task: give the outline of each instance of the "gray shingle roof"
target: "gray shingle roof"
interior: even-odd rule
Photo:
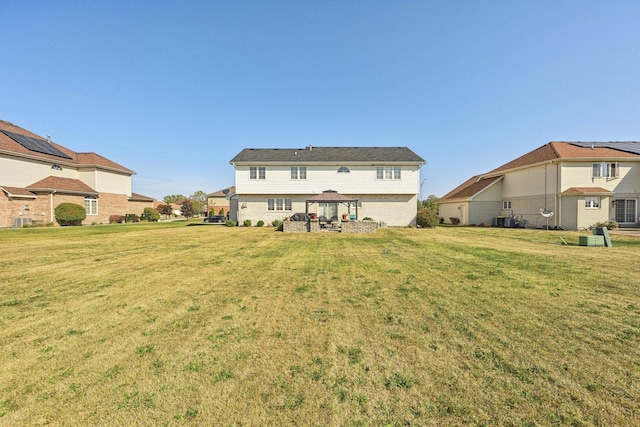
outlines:
[[[426,163],[422,158],[406,147],[311,147],[297,149],[244,149],[231,160],[230,164],[243,163],[346,163],[362,162],[401,163]]]

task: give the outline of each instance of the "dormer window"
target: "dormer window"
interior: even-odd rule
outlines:
[[[343,167],[345,166],[341,167],[337,170],[337,173],[350,173],[350,171],[348,167]]]

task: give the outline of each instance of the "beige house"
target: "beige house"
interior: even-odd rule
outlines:
[[[280,220],[307,209],[307,200],[328,190],[333,190],[349,198],[358,200],[358,220],[367,217],[391,226],[407,226],[415,224],[421,167],[425,164],[424,160],[406,147],[322,147],[309,146],[299,149],[244,149],[229,162],[235,167],[235,193],[230,195],[230,219],[242,223],[246,218],[254,221],[263,220],[268,223],[275,219]],[[347,207],[340,203],[316,203],[311,206],[311,213],[328,218],[337,217],[347,213]]]
[[[95,153],[78,153],[8,122],[0,120],[0,227],[15,227],[30,223],[55,223],[54,210],[61,202],[72,202],[85,207],[87,214],[84,224],[101,223],[108,223],[110,215],[141,214],[144,208],[152,206],[154,199],[131,192],[131,179],[133,171]]]
[[[229,196],[235,193],[235,186],[231,186],[224,189],[219,190],[213,193],[207,194],[207,207],[209,215],[219,215],[222,209],[225,216],[228,216],[230,208]]]
[[[463,225],[487,223],[492,225],[521,226],[540,228],[548,227],[567,229],[586,229],[597,223],[615,220],[622,226],[637,226],[640,221],[638,217],[638,200],[640,196],[640,142],[550,142],[490,172],[473,177],[439,199],[440,216],[449,224],[452,218],[458,218]]]

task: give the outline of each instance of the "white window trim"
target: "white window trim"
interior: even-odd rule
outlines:
[[[592,178],[605,178],[610,179],[615,178],[619,178],[620,174],[620,164],[617,162],[598,162],[592,163],[591,170]]]
[[[503,203],[503,210],[508,210],[512,209],[512,202],[508,200],[504,200]]]
[[[292,212],[292,202],[290,198],[267,198],[267,212]]]
[[[401,174],[402,168],[397,166],[377,166],[376,169],[376,180],[401,180]]]
[[[266,167],[261,167],[253,166],[249,168],[249,179],[252,180],[265,180],[266,178]]]
[[[92,196],[88,196],[84,198],[84,203],[87,217],[88,216],[97,216],[99,212],[98,199],[97,197]]]
[[[290,179],[293,180],[306,180],[307,178],[307,169],[304,165],[300,167],[291,167]]]
[[[598,196],[589,196],[585,197],[585,208],[588,209],[600,209],[601,205],[601,198]]]

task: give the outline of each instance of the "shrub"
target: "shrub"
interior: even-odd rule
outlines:
[[[436,212],[428,208],[426,208],[417,212],[416,225],[422,228],[435,228],[439,223],[439,217]]]
[[[364,221],[373,221],[373,220],[372,218],[367,216],[368,217],[364,217],[363,220]]]
[[[244,220],[243,225],[246,227],[250,227],[252,223],[253,222],[249,219],[245,219],[247,220]]]
[[[122,215],[110,215],[109,218],[109,222],[110,224],[115,223],[122,223],[125,221],[125,217]]]
[[[150,207],[146,207],[143,212],[142,217],[143,218],[148,221],[153,222],[157,222],[160,218],[160,213],[155,209]]]
[[[452,225],[456,225],[460,224],[460,219],[457,217],[449,217],[449,219]]]
[[[259,220],[256,225],[258,227],[262,227],[264,226],[264,222],[263,220]]]
[[[62,226],[74,226],[82,225],[82,221],[86,218],[86,211],[84,207],[77,204],[65,202],[66,203],[62,203],[55,208],[55,218],[58,223]]]
[[[138,215],[134,214],[126,214],[125,217],[125,222],[138,222],[140,221],[140,217]]]
[[[277,231],[283,231],[283,224],[285,224],[281,221],[277,221],[279,222],[276,226],[275,224],[276,230]]]
[[[235,227],[237,225],[235,221],[229,219],[225,221],[226,226],[231,227]]]
[[[614,220],[610,220],[606,222],[599,222],[592,226],[591,229],[594,229],[598,227],[605,227],[610,230],[619,228],[619,224]]]
[[[224,208],[221,208],[219,212],[218,213],[219,215],[224,216],[225,216],[225,213]]]
[[[272,221],[272,226],[276,227],[277,228],[282,225],[282,221],[277,219],[276,219]]]

